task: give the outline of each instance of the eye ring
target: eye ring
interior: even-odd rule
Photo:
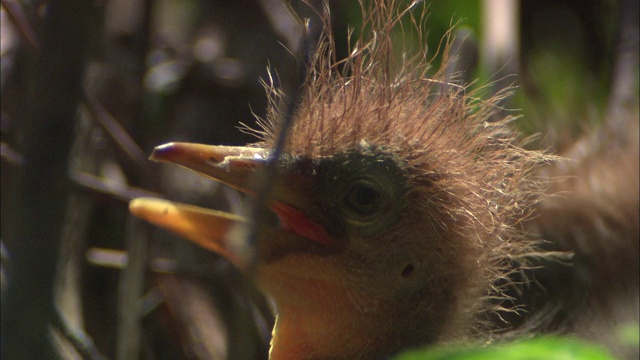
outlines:
[[[350,213],[362,218],[370,217],[379,213],[382,211],[383,196],[381,191],[374,184],[363,181],[359,181],[352,184],[346,194],[343,200],[344,208]]]

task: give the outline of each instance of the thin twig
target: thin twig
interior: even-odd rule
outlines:
[[[110,113],[103,107],[101,103],[85,90],[83,94],[83,99],[86,106],[90,113],[107,132],[111,137],[119,146],[130,159],[140,166],[143,166],[147,159],[147,158],[142,150],[128,133]]]
[[[259,183],[258,195],[254,204],[253,213],[253,221],[248,238],[250,247],[256,245],[258,240],[262,221],[265,215],[265,206],[267,198],[275,180],[277,168],[277,163],[281,156],[286,142],[289,130],[292,127],[296,110],[302,97],[302,88],[306,80],[311,53],[309,34],[309,19],[305,23],[301,25],[303,29],[302,34],[302,59],[298,62],[297,87],[296,85],[286,98],[287,104],[281,128],[275,145],[270,155],[263,177]],[[254,250],[248,262],[248,269],[250,273],[254,270],[258,260]]]
[[[73,328],[66,320],[60,310],[56,308],[52,321],[52,325],[56,328],[65,339],[71,343],[82,358],[86,360],[106,360],[106,357],[99,352],[90,336],[80,329]]]
[[[107,182],[103,179],[97,176],[80,171],[69,171],[69,177],[74,183],[83,189],[98,193],[103,194],[110,198],[115,198],[121,201],[127,202],[135,198],[142,197],[149,197],[164,198],[164,196],[160,194],[128,185],[115,186]]]

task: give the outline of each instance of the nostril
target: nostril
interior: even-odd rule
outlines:
[[[402,277],[406,278],[410,277],[413,274],[414,270],[414,266],[411,264],[409,264],[405,266],[401,273]]]

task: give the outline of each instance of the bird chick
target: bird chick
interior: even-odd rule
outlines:
[[[543,154],[522,149],[508,126],[510,117],[495,121],[496,103],[504,94],[482,100],[480,92],[446,83],[448,45],[443,51],[443,65],[431,78],[426,76],[431,66],[424,48],[397,61],[393,28],[407,15],[420,27],[410,8],[400,10],[397,2],[377,0],[363,3],[364,24],[359,39],[352,44],[349,57],[337,61],[327,10],[324,15],[325,32],[313,57],[282,156],[275,160],[275,179],[266,203],[279,221],[262,223],[254,278],[260,289],[275,300],[277,314],[270,355],[274,359],[323,358],[383,358],[406,348],[463,339],[478,333],[482,314],[498,302],[488,300],[501,294],[493,285],[515,267],[513,262],[531,250],[519,226],[540,196],[543,186],[530,176],[535,166],[548,158]],[[235,147],[172,143],[156,148],[151,159],[180,165],[249,193],[256,193],[255,173],[268,164],[284,115],[284,97],[277,89],[267,86],[271,99],[268,118],[261,122],[260,141],[247,147]],[[224,256],[243,269],[247,262],[231,240],[234,227],[247,225],[245,220],[230,214],[152,199],[136,199],[129,205],[133,214],[174,231]]]

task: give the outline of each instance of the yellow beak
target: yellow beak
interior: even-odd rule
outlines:
[[[149,222],[169,230],[192,241],[203,248],[220,254],[242,269],[246,267],[249,255],[245,250],[243,232],[246,228],[248,220],[240,216],[224,212],[153,198],[138,198],[130,202],[129,209],[132,214]],[[251,193],[256,169],[263,166],[268,155],[266,151],[261,149],[244,147],[212,146],[200,144],[180,143],[170,143],[155,148],[150,160],[177,164],[224,183],[241,191]]]
[[[243,217],[228,213],[169,201],[155,198],[139,198],[131,201],[128,208],[132,214],[151,223],[167,229],[192,241],[198,245],[208,250],[213,251],[223,256],[242,269],[246,267],[246,259],[238,249],[234,251],[234,247],[241,248],[232,244],[241,244],[242,239],[234,238],[232,228],[246,226],[247,220]]]

